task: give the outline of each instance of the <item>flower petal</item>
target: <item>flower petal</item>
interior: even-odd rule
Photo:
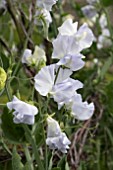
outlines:
[[[77,55],[68,55],[64,57],[61,59],[60,60],[57,64],[58,65],[63,65],[69,68],[73,71],[76,71],[80,69],[84,66],[85,63],[82,59],[83,55],[79,54],[75,54]]]
[[[76,119],[81,120],[88,120],[93,115],[94,111],[94,104],[92,103],[88,104],[87,102],[82,102],[82,98],[80,94],[76,94],[73,98],[72,113],[72,114]]]
[[[35,88],[42,96],[46,96],[51,90],[54,83],[55,77],[55,64],[51,64],[53,65],[43,67],[39,72],[34,78],[35,82]]]
[[[67,19],[62,25],[62,26],[58,28],[59,33],[62,35],[66,35],[70,36],[76,33],[77,31],[78,22],[72,23],[72,19]]]

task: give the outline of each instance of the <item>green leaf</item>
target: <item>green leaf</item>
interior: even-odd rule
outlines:
[[[110,130],[110,129],[106,127],[107,128],[105,128],[108,136],[111,142],[111,143],[113,147],[113,134]]]
[[[9,113],[9,111],[6,106],[4,109],[4,111],[1,117],[2,121],[2,125],[1,126],[4,134],[7,138],[9,140],[14,143],[16,142],[17,143],[21,143],[25,141],[24,135],[24,131],[20,124],[18,125],[13,123],[13,117],[11,113]]]
[[[70,170],[68,163],[67,161],[65,165],[65,170]]]
[[[51,169],[53,170],[61,170],[61,168],[57,167],[55,168]]]
[[[8,57],[7,57],[2,53],[0,53],[0,64],[1,68],[3,66],[4,69],[7,70],[9,66],[9,61]]]
[[[16,146],[14,146],[12,156],[12,166],[13,170],[23,170],[23,166],[24,167],[21,161],[21,158],[19,154],[17,153]]]
[[[113,4],[113,0],[101,0],[102,5],[106,7],[112,5]]]
[[[24,167],[23,170],[31,170],[28,162],[27,162]]]
[[[65,170],[66,158],[65,154],[60,161],[58,163],[58,167],[62,168],[61,169],[61,170]]]
[[[106,73],[110,67],[113,61],[112,57],[108,58],[108,59],[103,66],[100,74],[100,78],[103,79]]]
[[[40,145],[42,145],[42,144],[44,141],[44,139],[42,131],[42,126],[39,122],[36,127],[34,135],[35,135],[36,143],[39,149]]]
[[[104,93],[105,91],[106,98],[105,103],[106,101],[105,106],[106,108],[108,113],[110,113],[113,117],[113,81],[112,81],[107,85],[106,86],[104,89]]]

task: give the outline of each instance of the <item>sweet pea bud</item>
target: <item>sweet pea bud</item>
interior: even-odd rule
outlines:
[[[7,77],[7,75],[5,71],[1,66],[0,69],[0,90],[2,90],[4,88],[6,79]]]

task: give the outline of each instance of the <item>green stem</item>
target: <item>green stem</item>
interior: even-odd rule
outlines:
[[[31,156],[29,152],[29,150],[26,144],[23,145],[26,157],[28,163],[30,168],[30,170],[34,170],[34,169]]]
[[[42,129],[44,141],[45,149],[45,170],[48,170],[48,152],[46,143],[46,139],[44,127],[44,123],[42,123]],[[43,111],[47,112],[49,100],[50,98],[48,96],[47,101],[45,106],[45,110]],[[40,115],[42,115],[41,110],[41,105],[40,103],[39,108]],[[43,120],[42,119],[42,121],[43,121]]]
[[[25,136],[26,134],[26,139],[31,143],[34,155],[37,163],[38,167],[39,170],[44,170],[44,168],[40,158],[40,156],[37,149],[36,143],[32,135],[31,134],[31,133],[27,125],[23,125],[23,127],[26,133]]]
[[[6,104],[4,103],[0,103],[0,106],[6,106]]]
[[[8,99],[10,102],[12,100],[12,96],[10,92],[10,84],[8,79],[6,82],[5,88]]]
[[[44,139],[45,143],[44,141],[45,147],[45,170],[48,170],[48,152],[47,148],[46,141],[45,133],[43,124],[42,123],[43,128],[42,126],[43,130]]]

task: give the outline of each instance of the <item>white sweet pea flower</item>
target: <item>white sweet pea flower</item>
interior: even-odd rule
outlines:
[[[34,20],[35,24],[40,25],[40,24],[37,19],[38,15],[40,18],[40,15],[42,15],[46,23],[47,27],[49,27],[49,25],[52,21],[52,18],[49,11],[43,8],[41,9],[36,11],[35,18],[35,22]]]
[[[75,34],[76,34],[78,25],[78,22],[73,23],[71,18],[68,19],[63,23],[61,27],[58,28],[59,33],[62,35],[66,35],[71,36]]]
[[[72,71],[76,71],[82,68],[85,64],[85,63],[82,59],[84,56],[83,55],[79,53],[80,54],[72,55],[68,55],[60,59],[60,61],[56,64],[59,65],[65,65],[68,69],[69,67]]]
[[[79,53],[79,49],[78,44],[75,40],[75,38],[73,36],[59,35],[58,36],[55,40],[54,39],[52,43],[53,45],[53,50],[52,57],[53,59],[57,58],[55,59],[60,59],[68,55],[73,55],[77,53]]]
[[[81,9],[85,17],[86,17],[92,20],[93,18],[97,19],[95,18],[98,17],[97,11],[95,7],[92,5],[87,5],[81,8]]]
[[[13,114],[14,116],[14,120],[13,118],[14,123],[18,124],[21,123],[27,124],[30,125],[34,124],[34,116],[38,113],[38,109],[34,106],[26,103],[20,100],[15,96],[14,96],[12,101],[7,103],[7,107],[11,110],[15,109],[14,110]]]
[[[73,71],[75,71],[83,67],[84,66],[84,62],[82,60],[82,56],[83,55],[79,54],[83,49],[89,48],[94,40],[94,36],[91,30],[86,23],[81,26],[77,32],[77,21],[76,23],[72,23],[72,19],[67,19],[58,30],[59,30],[59,33],[56,39],[52,41],[53,47],[52,59],[53,58],[60,59],[60,62],[59,60],[58,65],[63,65],[69,68]]]
[[[56,73],[56,66],[54,63],[53,65],[47,66],[42,68],[39,72],[34,78],[35,82],[35,89],[43,96],[47,96],[49,93],[51,97],[55,99],[53,100],[57,102],[57,103],[61,103],[61,102],[65,103],[65,101],[69,100],[73,95],[74,92],[78,89],[83,87],[83,85],[80,81],[76,80],[73,79],[69,77],[72,73],[72,71],[68,69],[62,69],[61,67],[58,73]],[[56,78],[57,75],[57,80]]]
[[[99,0],[86,0],[89,4],[94,5],[97,3],[99,3]]]
[[[43,96],[47,96],[48,94],[52,94],[53,92],[52,90],[55,84],[60,84],[63,81],[69,77],[72,73],[73,72],[68,69],[60,69],[59,73],[57,77],[56,83],[55,82],[56,75],[57,69],[55,64],[51,64],[51,65],[43,67],[34,78],[35,82],[35,89]]]
[[[38,65],[40,68],[40,65],[45,65],[46,59],[45,51],[41,48],[39,46],[35,46],[35,49],[33,55],[32,52],[30,49],[25,49],[25,50],[22,57],[22,63],[25,63],[29,66],[33,65],[37,67]]]
[[[35,82],[35,89],[43,96],[47,96],[48,93],[50,93],[54,84],[55,78],[55,64],[51,64],[53,65],[43,67],[34,78]]]
[[[69,146],[71,142],[70,141],[67,137],[65,133],[61,132],[60,126],[59,125],[57,121],[50,117],[48,117],[47,120],[48,125],[47,134],[46,144],[48,145],[50,149],[57,149],[63,153],[67,153],[67,149],[69,149],[69,148],[68,144]]]
[[[0,10],[2,8],[6,9],[6,0],[0,0]]]
[[[100,16],[99,23],[102,30],[107,27],[108,23],[107,25],[107,19],[105,13],[104,13]]]
[[[59,35],[53,42],[53,50],[52,57],[53,59],[56,58],[61,60],[56,64],[61,65],[63,65],[69,68],[73,71],[75,71],[81,69],[84,65],[85,64],[82,60],[83,55],[79,53],[81,51],[81,47],[78,43],[73,36],[71,36]]]
[[[72,98],[72,97],[76,90],[77,90],[83,87],[83,85],[80,81],[72,79],[73,78],[67,78],[67,79],[63,81],[60,83],[54,85],[50,94],[52,94],[54,99],[54,102],[55,100],[58,104],[61,103],[65,104],[65,102],[71,98]]]
[[[67,19],[62,25],[62,26],[58,28],[59,32],[60,35],[71,36],[73,36],[75,39],[76,43],[78,46],[78,51],[76,52],[79,52],[86,48],[89,48],[91,46],[94,39],[94,36],[91,29],[88,27],[87,23],[84,23],[78,30],[77,32],[77,27],[78,23],[77,22],[73,23],[72,24],[72,19]],[[68,46],[70,42],[69,40],[68,44]],[[74,45],[73,46],[74,48]]]
[[[88,104],[87,102],[82,102],[82,98],[80,94],[75,93],[75,95],[68,101],[67,102],[66,104],[65,102],[67,109],[68,109],[72,112],[71,113],[76,119],[81,120],[86,120],[90,119],[94,112],[94,104],[92,103]]]
[[[29,49],[25,49],[25,50],[22,57],[22,63],[27,63],[25,64],[31,65],[31,63],[32,51]]]
[[[43,8],[49,11],[53,10],[52,9],[52,7],[55,3],[56,5],[57,0],[36,0],[36,5],[41,8]]]
[[[94,36],[92,30],[88,27],[87,23],[84,23],[79,29],[76,34],[75,37],[76,41],[78,42],[79,50],[80,51],[82,51],[84,49],[89,48],[92,44],[94,40]]]
[[[110,47],[112,44],[112,42],[110,38],[110,34],[109,29],[105,28],[102,30],[102,34],[100,35],[99,35],[97,44],[97,48],[100,49]]]

